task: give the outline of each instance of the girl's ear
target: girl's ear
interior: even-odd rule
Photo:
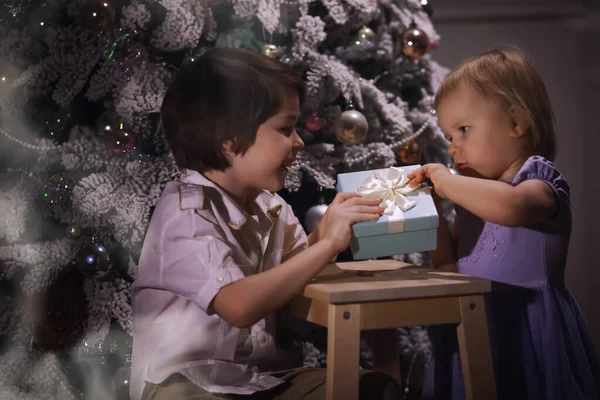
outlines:
[[[530,120],[526,112],[525,112],[514,107],[510,107],[511,129],[512,127],[510,136],[517,138],[522,137],[526,134],[530,127]]]

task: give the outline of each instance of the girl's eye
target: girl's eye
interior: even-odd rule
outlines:
[[[453,137],[449,136],[445,138],[447,139],[446,140],[450,142],[452,142],[452,138]]]
[[[459,131],[464,134],[465,133],[469,130],[470,127],[468,126],[461,126],[460,128],[459,126]]]

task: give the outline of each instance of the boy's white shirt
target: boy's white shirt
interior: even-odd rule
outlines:
[[[223,189],[196,171],[187,171],[178,182],[171,182],[167,184],[155,209],[145,239],[139,262],[138,276],[132,286],[132,299],[134,327],[130,395],[133,400],[140,399],[146,382],[158,384],[174,373],[179,373],[208,391],[225,393],[248,394],[276,386],[283,381],[260,371],[282,370],[300,365],[285,365],[291,358],[275,345],[275,316],[271,314],[246,330],[235,328],[217,315],[208,315],[207,308],[221,287],[252,274],[272,268],[308,246],[307,236],[291,208],[280,196],[265,191],[257,197],[255,215],[249,215],[238,207]]]

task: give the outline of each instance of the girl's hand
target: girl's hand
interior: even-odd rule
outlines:
[[[442,198],[446,198],[443,188],[442,182],[448,177],[453,175],[448,168],[442,164],[426,164],[408,174],[407,177],[413,180],[408,184],[411,186],[415,186],[428,179],[432,182],[436,194]]]
[[[330,241],[338,253],[343,251],[349,246],[351,238],[351,228],[354,223],[366,221],[374,221],[378,219],[385,208],[378,205],[382,202],[378,199],[368,199],[361,197],[354,193],[338,193],[328,208],[321,220],[317,229],[318,240],[326,240]]]

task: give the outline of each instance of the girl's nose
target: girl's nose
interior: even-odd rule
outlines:
[[[459,149],[458,140],[453,140],[450,144],[448,151],[450,155],[454,155],[458,153],[459,151]]]

